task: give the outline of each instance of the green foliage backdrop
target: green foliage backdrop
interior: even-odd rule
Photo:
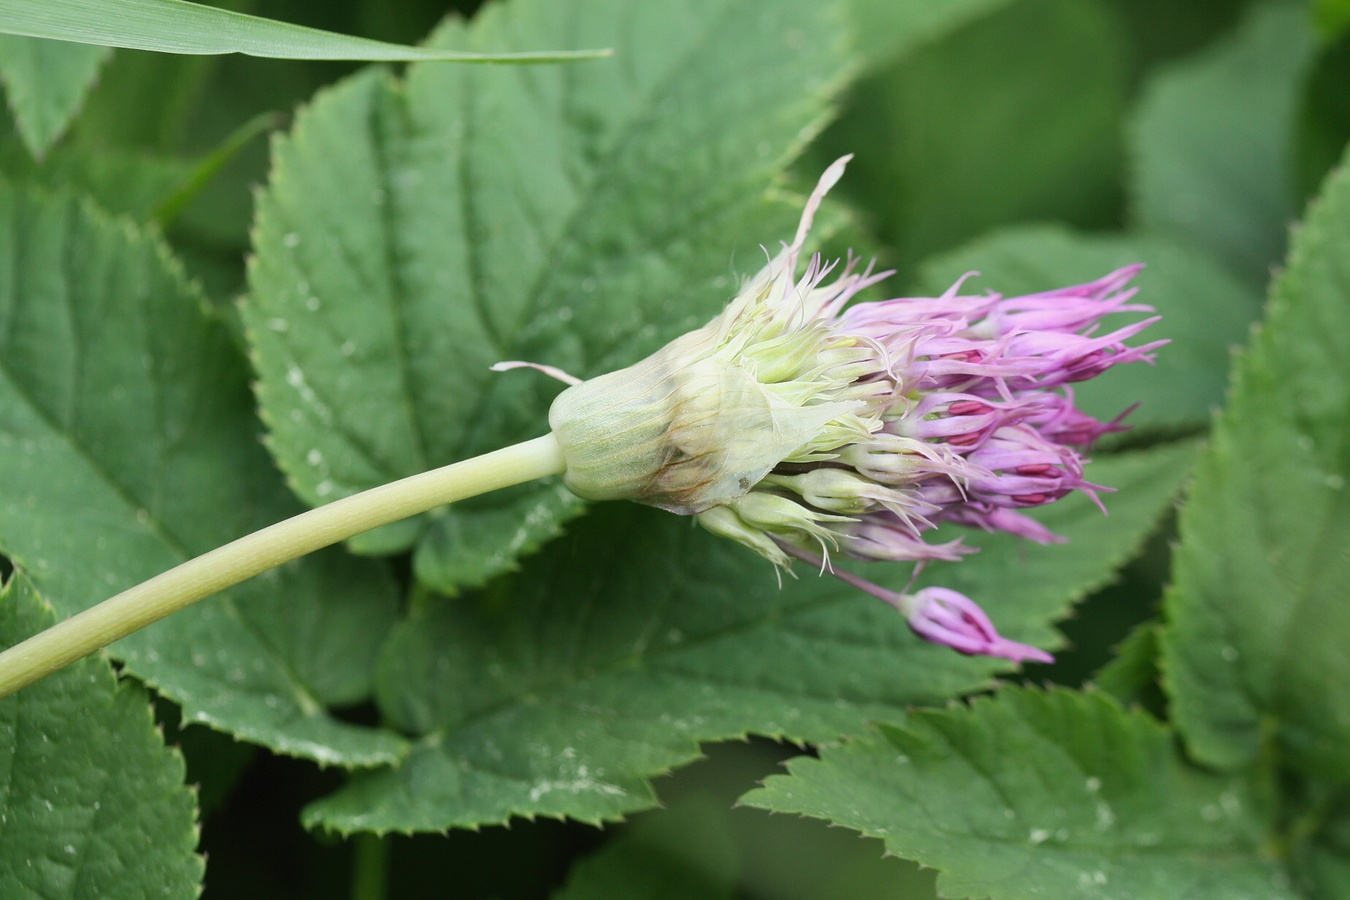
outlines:
[[[4,646],[196,554],[310,506],[543,433],[557,384],[532,371],[490,372],[492,362],[523,358],[587,377],[626,365],[713,315],[794,229],[804,187],[843,152],[856,157],[822,214],[827,251],[852,249],[898,271],[874,293],[936,296],[971,271],[970,289],[1022,294],[1084,281],[1140,260],[1139,297],[1162,313],[1158,365],[1128,367],[1077,390],[1084,409],[1108,419],[1134,403],[1133,430],[1095,447],[1087,478],[1110,487],[1107,517],[1079,496],[1036,513],[1070,543],[1041,547],[1003,535],[968,535],[980,553],[917,576],[977,597],[1007,635],[1060,653],[1053,667],[967,658],[917,640],[892,609],[810,570],[779,585],[765,561],[663,512],[615,504],[587,506],[549,479],[387,526],[208,600],[0,703],[0,893],[5,897],[564,897],[1339,898],[1350,892],[1349,636],[1346,337],[1350,332],[1350,114],[1335,89],[1350,77],[1350,17],[1338,1],[1177,4],[1156,0],[711,0],[679,4],[586,0],[511,0],[451,9],[434,0],[232,0],[216,4],[249,20],[161,3],[136,40],[235,41],[201,23],[233,22],[285,59],[169,55],[37,39],[18,25],[67,6],[18,0],[1,13],[0,79],[11,114],[0,127],[0,630]],[[612,50],[612,57],[550,64],[478,66],[429,56]],[[911,569],[873,564],[857,571],[902,591]],[[359,68],[356,59],[422,59]]]

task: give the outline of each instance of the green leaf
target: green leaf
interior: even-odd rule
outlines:
[[[0,187],[0,484],[0,550],[30,573],[60,613],[69,616],[120,590],[296,511],[260,446],[243,366],[222,325],[205,317],[200,296],[188,286],[160,241],[125,222],[115,221],[72,198]],[[335,550],[271,573],[130,637],[114,648],[128,669],[183,706],[185,717],[286,752],[337,764],[371,764],[396,759],[403,743],[391,733],[341,723],[323,707],[359,702],[370,692],[374,656],[393,617],[396,600],[388,577],[379,569]]]
[[[250,765],[260,754],[256,747],[235,740],[225,733],[198,726],[176,730],[170,742],[179,748],[187,763],[187,782],[195,787],[202,816],[208,818],[225,805]]]
[[[53,42],[0,34],[0,80],[5,86],[9,104],[14,114],[18,132],[28,150],[34,157],[41,158],[61,135],[78,112],[103,63],[111,52],[106,48]]]
[[[188,56],[158,53],[117,52],[101,74],[78,121],[75,136],[93,146],[142,150],[164,155],[198,150],[204,141],[209,144],[252,115],[268,110],[290,110],[333,76],[324,72],[327,66],[304,61],[261,61],[237,56]],[[236,100],[241,94],[252,103]]]
[[[21,0],[0,6],[0,33],[133,49],[184,54],[213,54],[236,53],[271,58],[382,61],[434,60],[467,62],[546,63],[595,58],[608,55],[608,51],[582,50],[571,51],[462,53],[444,49],[404,46],[334,33],[179,0]]]
[[[1307,76],[1301,98],[1296,156],[1296,196],[1307,198],[1313,196],[1327,175],[1335,166],[1350,141],[1350,93],[1342,89],[1350,79],[1350,33],[1346,38],[1322,49]]]
[[[140,221],[149,221],[158,205],[189,178],[193,167],[189,161],[107,149],[96,150],[67,145],[56,148],[38,165],[14,141],[0,141],[0,172],[11,181],[41,186],[54,190],[64,188],[86,194],[105,210],[115,214],[130,216]]]
[[[880,236],[900,254],[885,264],[907,270],[915,261],[957,245],[996,226],[1026,219],[1057,219],[1089,228],[1114,222],[1121,153],[1120,138],[1125,76],[1123,37],[1108,9],[1096,0],[1018,0],[908,55],[899,63],[858,84],[839,123],[824,134],[815,155],[819,160],[854,151],[857,155],[839,189],[874,219]]]
[[[347,788],[307,809],[306,822],[340,830],[439,830],[501,822],[512,816],[565,816],[596,822],[654,805],[649,779],[697,757],[699,742],[759,734],[814,743],[861,730],[867,721],[898,718],[909,705],[936,703],[989,685],[990,674],[1010,668],[1005,661],[966,658],[915,638],[890,608],[836,580],[808,570],[779,589],[765,561],[674,516],[626,504],[603,505],[513,576],[495,582],[485,594],[420,602],[387,644],[379,676],[378,700],[390,722],[421,739],[398,769],[359,775]],[[1093,466],[1093,478],[1122,487],[1107,518],[1081,496],[1046,509],[1045,523],[1074,536],[1072,546],[1033,546],[1002,535],[970,535],[983,552],[958,566],[930,566],[927,576],[980,598],[1003,632],[1018,640],[1055,641],[1050,624],[1076,598],[1103,581],[1141,543],[1174,492],[1194,448],[1183,446],[1110,458]],[[866,575],[901,591],[909,578],[909,567],[877,565]]]
[[[1350,0],[1314,0],[1314,20],[1319,36],[1328,43],[1333,42],[1350,28]]]
[[[1159,636],[1161,628],[1157,621],[1149,621],[1133,630],[1118,648],[1116,656],[1093,677],[1093,685],[1126,705],[1154,699],[1149,694],[1155,692],[1160,673],[1158,665],[1160,653]]]
[[[1221,405],[1232,350],[1245,342],[1251,322],[1259,315],[1261,298],[1254,287],[1244,284],[1203,252],[1179,246],[1173,241],[1152,237],[1086,236],[1047,226],[1024,226],[997,232],[923,265],[916,292],[938,296],[964,274],[977,270],[982,276],[967,283],[969,291],[992,290],[1009,297],[1091,281],[1121,266],[1141,262],[1147,266],[1136,278],[1140,302],[1154,307],[1163,318],[1140,339],[1170,338],[1173,343],[1158,350],[1155,366],[1132,365],[1075,387],[1075,395],[1085,410],[1108,421],[1136,402],[1141,406],[1127,421],[1136,428],[1195,430],[1207,425],[1214,409]],[[1140,319],[1139,313],[1108,318],[1102,328]]]
[[[1296,214],[1292,146],[1301,83],[1313,57],[1314,43],[1304,3],[1269,2],[1254,5],[1238,31],[1185,63],[1156,74],[1148,82],[1131,130],[1133,169],[1131,181],[1133,216],[1138,226],[1203,247],[1257,285],[1264,285],[1284,249],[1287,224]]]
[[[668,900],[697,897],[706,900],[732,900],[736,895],[739,861],[725,809],[706,801],[702,803],[685,803],[642,818],[570,869],[566,886],[552,895],[554,900]]]
[[[1177,725],[1197,759],[1219,767],[1248,765],[1272,737],[1294,767],[1332,779],[1350,778],[1350,723],[1343,686],[1350,683],[1350,606],[1344,600],[1350,593],[1350,505],[1345,494],[1350,471],[1350,306],[1350,174],[1342,163],[1296,232],[1287,266],[1273,286],[1267,322],[1237,366],[1231,400],[1198,467],[1193,493],[1182,513],[1173,589],[1166,597],[1167,628],[1163,636],[1165,679]]]
[[[1342,783],[1315,814],[1315,828],[1294,848],[1293,867],[1300,886],[1312,900],[1334,900],[1350,895],[1350,794]],[[1327,785],[1318,785],[1322,791],[1330,790]]]
[[[1135,76],[1146,74],[1160,63],[1164,64],[1191,53],[1235,27],[1241,16],[1251,4],[1248,0],[1211,0],[1205,3],[1177,3],[1173,0],[1110,0],[1114,11],[1126,24],[1130,31],[1131,67]]]
[[[849,15],[856,50],[868,68],[884,65],[894,61],[915,48],[937,41],[970,22],[1008,4],[1009,0],[952,0],[942,3],[934,3],[929,0],[847,0],[845,8]]]
[[[320,96],[276,148],[271,184],[260,198],[250,301],[245,308],[274,455],[306,502],[315,504],[545,432],[547,407],[560,386],[536,372],[489,372],[497,360],[531,359],[587,377],[630,364],[671,338],[709,319],[736,290],[736,273],[750,274],[764,262],[763,249],[792,234],[797,204],[766,203],[765,190],[822,120],[845,65],[839,28],[824,3],[786,0],[770,16],[753,0],[708,0],[676,6],[587,0],[566,4],[524,0],[487,9],[467,29],[451,24],[435,39],[438,45],[470,48],[561,32],[620,46],[624,60],[564,69],[493,69],[413,65],[404,84],[379,71],[361,75]],[[480,583],[554,535],[581,505],[558,486],[545,484],[483,499],[356,540],[358,552],[392,552],[417,544],[418,578],[444,592]]]
[[[200,891],[204,860],[195,854],[197,806],[193,792],[183,785],[184,765],[180,753],[165,747],[155,727],[147,692],[130,683],[119,683],[103,659],[85,659],[25,691],[0,701],[0,894],[9,900],[56,897],[93,900],[118,897],[194,898]],[[0,641],[9,646],[55,623],[55,617],[23,575],[17,574],[0,589]]]
[[[1171,733],[1145,714],[1125,711],[1106,695],[1007,688],[966,708],[914,712],[903,727],[880,726],[872,737],[822,749],[820,760],[798,759],[789,764],[790,776],[773,776],[741,802],[775,811],[803,813],[882,838],[890,852],[939,869],[938,888],[942,897],[1011,900],[1051,897],[1204,900],[1220,897],[1294,900],[1283,873],[1261,854],[1267,824],[1259,798],[1242,781],[1197,770],[1181,759]]]
[[[77,139],[64,144],[38,162],[11,136],[0,137],[0,173],[9,180],[44,186],[51,189],[69,189],[88,195],[107,211],[130,216],[142,222],[153,221],[161,227],[169,227],[182,212],[248,144],[279,124],[280,116],[266,112],[250,119],[197,158],[184,158],[141,150],[131,150],[106,146],[102,137]],[[241,246],[245,227],[241,226]]]
[[[157,203],[153,212],[154,221],[162,227],[167,227],[177,220],[182,213],[241,151],[256,138],[277,127],[282,117],[275,113],[262,113],[242,124],[191,166],[185,178]]]
[[[655,805],[648,778],[698,757],[698,743],[751,733],[821,740],[859,728],[869,719],[894,716],[909,702],[933,702],[983,686],[995,663],[967,659],[918,642],[889,608],[836,581],[809,574],[779,590],[765,561],[674,516],[628,504],[611,504],[596,510],[512,577],[494,582],[488,594],[420,603],[386,645],[377,692],[383,712],[399,728],[423,737],[398,768],[367,775],[306,811],[307,822],[340,830],[442,830],[504,821],[512,815],[569,816],[592,823]]]

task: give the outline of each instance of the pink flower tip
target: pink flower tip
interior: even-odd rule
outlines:
[[[925,640],[949,647],[963,654],[1002,657],[1016,662],[1031,661],[1049,664],[1054,661],[1051,655],[1035,647],[1006,639],[999,635],[987,615],[974,601],[956,591],[939,587],[929,587],[902,598],[900,605],[912,630]]]

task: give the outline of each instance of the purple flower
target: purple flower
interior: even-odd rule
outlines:
[[[962,594],[943,587],[927,587],[911,595],[901,595],[899,602],[912,630],[926,640],[952,648],[963,654],[1001,657],[1017,662],[1028,660],[1044,663],[1054,662],[1051,655],[1034,647],[1006,639],[1000,636],[987,616],[977,604]]]
[[[975,602],[957,591],[940,587],[928,587],[911,594],[890,591],[846,571],[836,571],[835,576],[890,605],[902,613],[915,634],[930,642],[949,647],[963,654],[1001,657],[1017,662],[1028,660],[1044,663],[1054,662],[1051,655],[1032,646],[1009,640],[999,635],[989,618]],[[821,566],[823,560],[804,552],[793,552],[794,556],[812,565]]]
[[[558,396],[549,417],[566,459],[565,484],[589,499],[628,498],[697,518],[707,529],[740,542],[785,568],[793,557],[817,559],[826,570],[831,551],[866,560],[955,561],[970,551],[957,540],[930,544],[924,535],[944,522],[1005,532],[1045,544],[1061,540],[1020,510],[1047,504],[1077,490],[1096,500],[1101,487],[1085,480],[1083,452],[1101,435],[1122,429],[1121,417],[1104,423],[1077,409],[1069,384],[1092,378],[1119,364],[1150,360],[1160,342],[1126,344],[1158,317],[1144,318],[1099,334],[1104,316],[1148,312],[1128,285],[1140,266],[1125,267],[1087,284],[1018,297],[963,293],[964,277],[937,298],[905,298],[847,305],[859,292],[889,275],[810,257],[799,279],[798,265],[814,214],[843,171],[848,156],[829,167],[807,202],[794,240],[748,281],[720,316],[629,368],[576,384]],[[1001,639],[974,602],[952,591],[931,587],[897,602],[918,634],[967,653],[985,653],[1017,660],[1046,658],[1039,651]]]

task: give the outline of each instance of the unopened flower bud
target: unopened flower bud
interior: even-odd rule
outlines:
[[[800,496],[805,503],[824,511],[848,516],[864,514],[891,500],[891,493],[872,480],[847,469],[830,467],[813,469],[800,474],[766,476],[766,483],[787,489]]]
[[[1145,311],[1127,285],[1138,267],[1124,268],[1092,283],[1023,297],[961,295],[962,279],[941,297],[900,299],[847,305],[854,296],[890,273],[855,272],[852,258],[838,271],[815,255],[796,277],[806,237],[823,196],[842,174],[847,157],[830,166],[808,199],[795,238],[740,290],[721,315],[632,366],[573,385],[556,398],[548,418],[566,461],[564,481],[575,494],[591,500],[629,499],[696,518],[705,528],[755,550],[779,567],[819,550],[823,570],[833,549],[862,560],[954,560],[971,551],[958,541],[930,544],[923,534],[946,522],[1016,534],[1045,544],[1059,539],[1018,509],[1046,504],[1076,490],[1094,499],[1097,486],[1084,481],[1081,449],[1103,434],[1120,429],[1119,419],[1105,424],[1077,410],[1067,385],[1124,363],[1148,360],[1162,341],[1132,347],[1125,343],[1154,320],[1147,319],[1097,334],[1104,315]],[[963,651],[1040,660],[1040,651],[1001,639],[972,600],[932,587],[902,601],[915,632]]]
[[[899,604],[914,632],[928,641],[947,646],[964,654],[1002,657],[1017,662],[1028,660],[1044,663],[1054,662],[1051,655],[1034,647],[1003,638],[978,604],[956,591],[939,587],[929,587],[911,595],[902,595]]]
[[[697,521],[706,529],[717,536],[727,538],[743,545],[763,556],[781,569],[786,569],[790,563],[790,558],[783,548],[763,530],[747,523],[729,506],[715,507],[697,515]]]

